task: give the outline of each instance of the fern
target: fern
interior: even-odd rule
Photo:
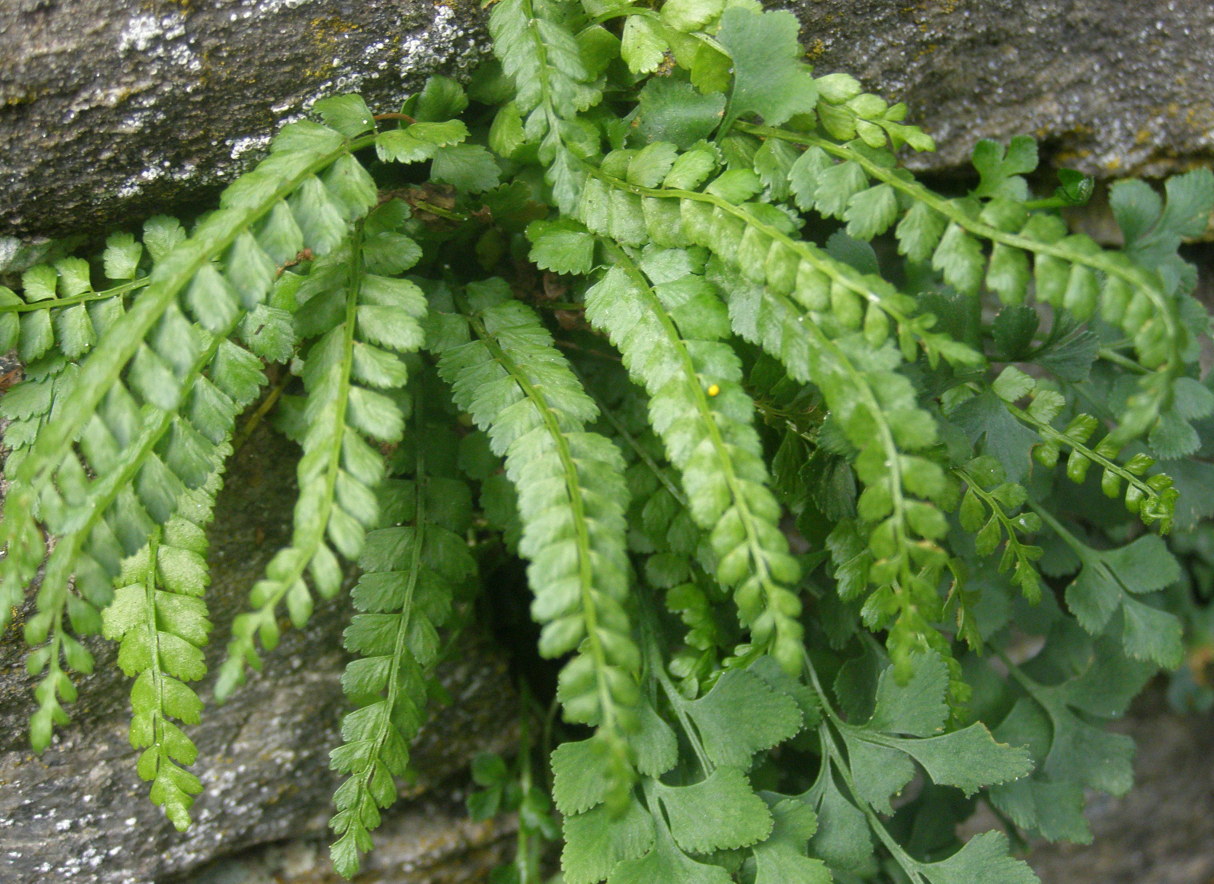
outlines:
[[[559,693],[567,720],[595,726],[611,760],[613,788],[618,803],[631,775],[631,765],[622,736],[635,729],[639,651],[630,634],[623,516],[628,493],[621,480],[622,463],[618,452],[606,438],[582,429],[596,414],[595,405],[584,392],[532,312],[510,299],[505,284],[493,281],[470,287],[463,317],[451,313],[429,345],[441,354],[440,374],[451,384],[455,400],[489,436],[495,453],[506,456],[506,473],[519,492],[518,504],[523,530],[518,551],[531,561],[527,577],[536,595],[531,614],[543,625],[538,649],[545,657],[578,652],[562,670]]]
[[[1189,611],[1170,544],[1204,512],[1205,472],[1186,458],[1206,456],[1214,395],[1196,360],[1209,320],[1191,296],[1197,276],[1177,250],[1205,230],[1214,204],[1214,176],[1200,169],[1163,184],[1116,183],[1109,200],[1125,246],[1108,249],[1069,229],[1059,210],[1085,202],[1093,182],[1062,170],[1056,189],[1034,194],[1038,151],[1030,138],[974,147],[976,183],[967,194],[937,194],[904,168],[901,152],[935,147],[905,114],[846,74],[813,75],[790,13],[690,0],[652,4],[502,0],[488,13],[496,58],[467,87],[437,76],[398,108],[377,113],[357,94],[327,98],[276,137],[268,157],[224,191],[217,210],[186,223],[166,216],[109,236],[102,251],[31,268],[0,294],[0,343],[19,354],[25,377],[2,398],[9,486],[0,529],[0,627],[21,616],[36,688],[30,741],[45,749],[94,660],[83,638],[99,633],[119,643],[118,664],[133,679],[131,741],[153,799],[181,829],[202,786],[190,770],[208,635],[204,534],[225,462],[263,419],[301,446],[291,533],[231,625],[214,695],[222,702],[270,658],[287,622],[303,627],[318,600],[352,606],[343,687],[350,706],[330,765],[345,778],[334,797],[332,863],[352,877],[409,765],[445,634],[516,600],[491,575],[506,557],[525,558],[540,655],[559,661],[551,752],[553,817],[531,754],[531,703],[522,710],[523,758],[476,762],[475,815],[519,811],[519,856],[505,880],[537,881],[546,839],[559,839],[566,882],[861,882],[892,876],[917,884],[1035,881],[1008,846],[1026,833],[1084,842],[1086,790],[1128,790],[1131,742],[1103,731],[1154,672],[1181,664]],[[981,794],[1006,828],[961,841],[953,835]],[[1027,637],[1039,650],[1025,663],[1013,658]]]
[[[302,627],[311,616],[314,602],[303,576],[309,575],[321,596],[330,598],[341,588],[342,570],[332,546],[349,560],[358,559],[367,531],[379,518],[374,492],[383,476],[382,460],[368,442],[393,443],[402,435],[404,418],[399,402],[373,388],[397,388],[405,382],[406,368],[397,355],[417,349],[424,339],[420,323],[426,307],[420,289],[409,281],[375,274],[376,262],[365,263],[360,227],[347,246],[333,250],[318,262],[294,296],[301,302],[295,321],[301,337],[315,340],[304,358],[302,373],[307,396],[303,417],[309,427],[301,439],[304,455],[297,470],[301,494],[296,506],[292,541],[267,565],[267,576],[254,586],[250,600],[255,610],[238,616],[215,695],[222,700],[242,681],[245,664],[260,668],[255,639],[271,651],[279,638],[276,608],[285,599],[293,624]],[[356,196],[365,202],[371,195],[360,187]]]
[[[450,473],[450,441],[441,427],[418,421],[412,445],[402,449],[402,478],[389,479],[381,486],[390,503],[384,508],[392,521],[408,521],[409,525],[386,525],[370,532],[359,562],[364,574],[352,592],[352,602],[362,613],[355,615],[344,636],[346,649],[360,656],[347,666],[342,689],[358,708],[342,721],[343,744],[331,753],[332,768],[350,776],[333,797],[337,810],[329,824],[341,838],[330,848],[334,866],[344,877],[352,877],[359,868],[358,852],[372,849],[369,831],[380,824],[379,807],[388,807],[397,800],[393,777],[406,775],[409,745],[423,721],[428,672],[438,656],[438,630],[449,618],[458,587],[475,573],[476,566],[461,536],[471,519],[471,496],[465,483]]]
[[[124,562],[113,603],[104,611],[103,624],[105,637],[121,641],[118,662],[126,675],[136,677],[130,694],[133,712],[130,736],[132,746],[144,749],[137,766],[141,778],[152,781],[151,800],[162,807],[177,829],[184,830],[190,825],[189,809],[203,786],[196,776],[183,769],[196,761],[198,748],[171,719],[197,725],[203,704],[186,682],[199,679],[207,671],[201,649],[211,629],[204,598],[207,582],[205,525],[210,521],[218,483],[217,478],[184,497],[179,514],[162,527],[154,528],[147,547]]]
[[[650,420],[665,444],[670,461],[681,473],[693,520],[710,531],[718,581],[734,589],[740,616],[760,652],[770,649],[786,668],[796,672],[800,665],[801,629],[797,619],[801,603],[785,587],[798,581],[799,572],[778,525],[779,508],[769,491],[758,439],[749,425],[752,407],[740,386],[741,366],[727,346],[716,341],[730,331],[725,309],[686,253],[654,251],[647,255],[649,274],[659,280],[655,289],[637,264],[623,250],[615,250],[616,267],[586,293],[587,319],[610,335],[623,354],[627,368],[650,391]]]

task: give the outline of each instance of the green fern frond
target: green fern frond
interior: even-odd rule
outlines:
[[[718,581],[734,589],[740,620],[749,628],[755,648],[772,652],[790,672],[799,669],[801,656],[800,600],[789,588],[801,577],[779,525],[780,509],[769,489],[759,441],[753,427],[753,405],[741,387],[741,364],[729,346],[719,340],[730,332],[728,315],[711,285],[696,272],[702,269],[687,252],[649,250],[638,265],[624,250],[611,250],[616,266],[586,292],[587,320],[606,333],[621,352],[629,372],[650,393],[650,421],[665,444],[670,462],[680,471],[692,518],[711,535]]]
[[[1088,445],[1101,423],[1089,414],[1077,413],[1061,431],[1052,425],[1066,406],[1064,397],[1044,383],[1029,376],[1013,366],[1008,366],[994,382],[993,389],[1011,415],[1038,434],[1043,443],[1033,448],[1032,457],[1043,466],[1053,469],[1065,448],[1070,450],[1065,469],[1067,477],[1073,482],[1082,483],[1093,464],[1101,469],[1101,491],[1109,498],[1123,497],[1126,509],[1140,518],[1145,526],[1157,525],[1161,534],[1166,534],[1171,528],[1179,495],[1171,477],[1163,473],[1146,476],[1146,472],[1155,464],[1155,458],[1140,452],[1121,465],[1116,460],[1123,448],[1114,432],[1107,434],[1094,446]],[[1031,395],[1027,408],[1020,408],[1014,403]]]
[[[768,286],[781,295],[791,295],[815,323],[830,325],[836,334],[860,330],[871,346],[878,347],[893,334],[907,359],[912,359],[921,346],[933,365],[942,358],[955,366],[982,364],[981,355],[947,335],[931,331],[936,318],[919,312],[916,302],[879,276],[863,273],[796,235],[797,225],[787,214],[765,203],[749,202],[762,188],[757,175],[727,171],[708,184],[702,193],[685,188],[699,186],[712,168],[697,150],[685,154],[692,159],[659,165],[638,162],[644,153],[663,146],[655,143],[634,156],[628,151],[613,151],[587,182],[579,208],[581,220],[593,231],[625,245],[639,245],[648,241],[673,246],[692,244],[704,246],[750,280]]]
[[[372,848],[369,832],[380,824],[380,809],[392,805],[397,796],[394,778],[406,775],[408,747],[424,720],[428,678],[438,654],[438,630],[449,617],[456,590],[475,573],[476,567],[463,536],[471,522],[471,495],[467,485],[453,475],[443,475],[442,463],[450,463],[454,441],[442,427],[418,421],[406,454],[413,458],[403,471],[407,478],[388,480],[381,487],[381,495],[391,497],[380,509],[410,524],[385,526],[370,532],[359,562],[364,571],[351,596],[359,611],[345,632],[345,648],[359,657],[348,664],[342,681],[345,693],[358,708],[345,716],[342,726],[343,744],[331,752],[331,768],[350,776],[334,795],[336,812],[329,823],[339,837],[330,849],[335,870],[349,878],[359,871],[359,854]]]
[[[41,517],[57,539],[40,582],[36,600],[37,613],[26,622],[25,639],[32,647],[49,639],[52,659],[61,645],[72,668],[82,672],[91,671],[91,654],[66,634],[62,616],[66,612],[77,635],[99,632],[98,613],[111,602],[113,578],[119,573],[121,559],[141,549],[158,525],[168,522],[188,488],[202,487],[221,459],[238,411],[253,398],[263,379],[258,359],[229,341],[183,325],[182,329],[200,341],[210,338],[181,376],[191,393],[186,415],[144,406],[121,385],[110,390],[77,442],[85,463],[69,456],[59,473],[57,494],[44,496]],[[44,748],[50,733],[39,729],[36,748]],[[60,678],[52,668],[47,677]]]
[[[1082,322],[1097,315],[1125,332],[1149,373],[1139,381],[1139,392],[1130,399],[1113,436],[1120,446],[1152,429],[1171,412],[1176,383],[1191,352],[1191,332],[1183,320],[1177,292],[1182,274],[1176,272],[1175,249],[1185,231],[1200,230],[1214,205],[1214,176],[1204,169],[1170,185],[1176,210],[1165,218],[1158,197],[1147,197],[1139,187],[1124,188],[1122,219],[1135,235],[1156,226],[1148,244],[1136,250],[1132,237],[1124,251],[1105,250],[1084,234],[1069,234],[1061,218],[1036,210],[1017,174],[1036,167],[1036,151],[1029,138],[1015,141],[1005,157],[988,141],[975,148],[975,162],[984,172],[983,182],[971,197],[951,200],[933,193],[896,165],[890,152],[837,143],[818,136],[758,126],[742,126],[742,130],[807,146],[801,158],[801,205],[882,231],[901,216],[896,230],[902,252],[913,260],[930,260],[947,282],[963,293],[976,294],[984,284],[1006,304],[1023,304],[1031,289],[1035,300],[1066,311]],[[1012,158],[1013,150],[1027,158]],[[879,214],[883,222],[869,224]],[[1158,269],[1168,267],[1165,279]],[[990,243],[989,258],[983,244]]]
[[[139,776],[152,782],[151,800],[161,806],[179,831],[190,825],[189,809],[203,786],[196,776],[184,769],[195,762],[198,749],[172,718],[185,724],[198,724],[202,702],[186,683],[200,678],[207,672],[201,649],[211,628],[203,595],[208,581],[206,524],[210,521],[219,484],[217,471],[205,485],[182,496],[177,514],[161,527],[154,527],[148,545],[124,562],[114,599],[102,616],[105,637],[121,642],[118,663],[126,675],[136,677],[131,689],[132,719],[129,739],[134,748],[143,749],[138,762]]]
[[[953,663],[947,641],[936,626],[943,612],[938,583],[948,557],[939,544],[948,529],[941,508],[952,509],[956,492],[932,451],[938,440],[937,421],[921,406],[911,381],[897,371],[901,360],[890,342],[875,350],[857,333],[833,339],[801,313],[788,297],[722,269],[720,289],[728,293],[731,320],[739,336],[762,343],[769,352],[780,357],[792,376],[811,379],[821,392],[837,427],[853,450],[849,456],[864,490],[857,504],[860,522],[842,519],[830,537],[840,594],[845,600],[865,597],[871,585],[876,590],[865,601],[862,616],[871,629],[889,629],[890,652],[902,673],[912,653],[933,649]]]
[[[216,444],[231,433],[222,425],[254,395],[261,380],[260,367],[250,354],[226,340],[245,312],[261,303],[273,284],[276,265],[288,262],[305,246],[323,254],[344,234],[351,206],[346,182],[341,203],[315,176],[359,146],[332,130],[310,122],[287,126],[275,140],[270,157],[223,192],[220,210],[206,217],[187,239],[173,222],[152,227],[144,240],[156,263],[146,282],[126,310],[108,323],[80,364],[78,379],[55,404],[55,420],[44,423],[10,476],[14,489],[5,502],[0,541],[9,552],[0,567],[0,597],[19,600],[44,556],[39,521],[55,536],[78,530],[73,513],[88,512],[95,522],[125,483],[142,475],[140,505],[115,533],[141,534],[127,549],[140,547],[152,529],[142,506],[158,524],[171,517],[179,492],[166,465],[150,453],[186,409],[196,433]],[[71,449],[78,438],[92,436],[96,451],[111,451],[115,445],[103,437],[122,432],[104,425],[101,413],[108,408],[119,427],[142,426],[141,445],[126,450],[112,465],[90,459],[88,438],[79,442],[86,459],[82,464]],[[76,565],[70,543],[52,571],[57,583],[47,590],[51,607]],[[365,212],[375,201],[375,186],[363,171],[357,212]],[[100,493],[103,508],[81,511],[82,495],[96,501]],[[192,434],[183,424],[175,437],[184,440],[178,450],[188,449]],[[246,355],[256,364],[256,382],[250,387]],[[131,411],[150,408],[152,416],[130,420]],[[195,390],[206,369],[211,382]],[[106,466],[123,472],[106,476]]]
[[[623,481],[623,464],[617,449],[606,439],[583,428],[598,412],[533,312],[510,298],[507,284],[497,280],[469,286],[466,317],[445,316],[442,331],[430,344],[440,355],[439,372],[452,388],[454,400],[489,436],[494,452],[505,455],[507,475],[518,491],[518,506],[523,528],[519,552],[530,561],[527,577],[535,595],[531,614],[542,625],[539,653],[550,658],[575,651],[561,673],[559,695],[567,720],[596,726],[612,760],[615,795],[626,794],[631,768],[623,736],[635,729],[640,654],[631,634],[624,515],[629,495]]]
[[[578,159],[590,144],[590,134],[574,122],[579,113],[597,105],[603,96],[583,60],[583,55],[573,31],[581,12],[573,4],[552,0],[502,0],[493,6],[489,20],[489,29],[494,41],[494,51],[517,90],[513,104],[506,106],[520,123],[525,141],[538,144],[539,155],[556,204],[565,209],[573,208],[585,176]]]
[[[404,420],[403,402],[392,392],[402,387],[408,371],[399,356],[419,349],[424,337],[420,322],[426,311],[424,296],[414,283],[374,272],[384,268],[362,249],[364,230],[360,225],[350,240],[319,260],[294,295],[301,304],[294,319],[301,338],[314,340],[303,360],[303,380],[307,396],[303,414],[307,428],[301,441],[304,454],[298,468],[299,492],[291,541],[267,566],[266,576],[253,587],[250,600],[254,610],[237,616],[215,694],[222,702],[244,679],[244,665],[261,668],[255,642],[272,651],[280,636],[276,609],[285,600],[293,624],[300,628],[310,619],[314,603],[304,575],[308,576],[322,598],[331,598],[340,590],[343,574],[336,553],[355,561],[362,550],[366,531],[379,520],[375,492],[384,475],[383,457],[369,443],[393,444],[402,436]]]

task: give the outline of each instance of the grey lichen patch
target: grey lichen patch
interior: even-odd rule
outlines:
[[[0,205],[0,233],[25,237],[110,228],[159,212],[183,210],[194,199],[242,172],[262,155],[268,135],[284,122],[300,117],[320,98],[343,91],[361,90],[373,106],[395,107],[432,72],[464,75],[487,54],[488,44],[478,6],[470,0],[438,6],[416,0],[373,0],[352,4],[336,0],[192,0],[188,5],[164,0],[63,0],[39,10],[38,27],[31,27],[26,4],[0,4],[0,93],[7,95],[19,83],[22,99],[0,107],[0,189],[7,197]]]

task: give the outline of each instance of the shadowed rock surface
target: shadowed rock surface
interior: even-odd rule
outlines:
[[[192,808],[194,825],[180,834],[148,800],[148,783],[139,780],[128,739],[130,683],[115,665],[116,645],[99,640],[89,642],[97,658],[97,674],[78,680],[80,699],[68,709],[74,720],[39,757],[28,749],[27,720],[34,707],[19,632],[11,629],[0,641],[0,881],[11,884],[58,881],[86,884],[149,882],[180,872],[190,881],[200,865],[252,846],[306,835],[322,846],[338,777],[328,770],[328,751],[339,743],[339,722],[346,705],[339,681],[345,661],[340,638],[349,612],[339,603],[320,604],[307,630],[286,630],[278,649],[266,655],[265,666],[223,707],[210,703],[210,677],[199,692],[206,704],[201,725],[188,728],[199,749],[198,773],[206,790]],[[374,860],[389,880],[403,883],[478,880],[459,876],[470,868],[483,875],[511,833],[498,824],[471,825],[459,805],[467,764],[478,751],[508,751],[519,707],[502,657],[475,639],[468,639],[439,674],[452,699],[424,730],[412,754],[420,780],[404,790],[385,855]],[[246,604],[247,593],[274,551],[286,542],[294,498],[294,446],[267,432],[258,432],[233,461],[211,530],[213,584],[207,595],[216,627],[206,654],[213,677],[226,645],[225,627]],[[408,878],[403,869],[421,868],[428,877]],[[325,850],[319,857],[331,873]]]

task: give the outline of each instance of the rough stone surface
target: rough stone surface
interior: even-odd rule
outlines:
[[[1134,702],[1129,715],[1109,728],[1132,737],[1136,744],[1134,789],[1120,799],[1094,792],[1087,813],[1094,839],[1091,845],[1037,843],[1027,858],[1043,884],[1209,884],[1214,881],[1214,769],[1209,760],[1214,752],[1214,714],[1179,715],[1169,708],[1161,684],[1156,684]],[[971,833],[998,827],[998,821],[986,813],[969,822],[965,828]]]
[[[972,146],[982,137],[1006,141],[1019,133],[1038,137],[1052,161],[1101,177],[1168,174],[1214,159],[1214,4],[1189,0],[1065,0],[796,0],[782,4],[797,13],[803,24],[802,37],[818,73],[844,71],[855,75],[870,89],[890,99],[907,102],[911,118],[936,137],[938,152],[914,163],[921,168],[947,168],[966,163]]]
[[[432,71],[465,72],[487,53],[487,39],[474,0],[430,5],[416,0],[8,0],[0,5],[0,202],[0,259],[16,245],[4,236],[62,236],[181,207],[213,190],[255,158],[278,123],[300,116],[319,97],[354,88],[365,91],[374,107],[390,107]],[[1004,139],[1026,132],[1040,138],[1050,159],[1101,176],[1163,174],[1214,158],[1214,4],[1182,0],[1050,0],[785,0],[803,21],[803,37],[818,72],[847,71],[858,75],[871,90],[909,103],[912,116],[937,138],[940,151],[915,161],[922,169],[956,169],[980,137]]]
[[[232,178],[258,156],[279,124],[300,117],[320,96],[362,90],[373,106],[391,111],[434,70],[460,75],[484,55],[488,43],[474,0],[432,3],[421,0],[6,0],[0,4],[0,194],[0,233],[57,235],[112,226],[123,219],[170,210]]]
[[[207,705],[201,725],[189,729],[201,753],[195,769],[207,789],[193,807],[194,826],[179,834],[148,800],[148,785],[135,774],[136,753],[127,742],[129,683],[116,667],[114,645],[96,640],[97,673],[79,680],[80,698],[71,708],[73,721],[39,757],[28,751],[27,720],[34,707],[18,632],[11,629],[0,641],[0,880],[8,884],[61,881],[77,884],[142,884],[177,873],[192,881],[199,866],[254,845],[309,835],[320,850],[338,777],[328,770],[328,751],[339,742],[338,725],[345,703],[338,680],[346,661],[339,649],[347,612],[339,603],[319,606],[307,630],[287,630],[279,647],[266,657],[266,667],[221,708],[210,703],[210,680],[199,691]],[[518,707],[502,658],[473,638],[441,670],[440,679],[453,697],[422,734],[413,755],[420,779],[402,792],[404,803],[387,830],[392,846],[375,861],[387,881],[408,883],[470,880],[458,870],[485,869],[510,833],[499,826],[469,824],[457,810],[465,768],[477,751],[508,751]],[[295,492],[291,446],[268,433],[258,433],[233,462],[212,532],[213,585],[208,594],[213,621],[225,625],[245,604],[248,590],[274,551],[285,541]],[[219,625],[208,649],[208,666],[214,673],[227,641]],[[403,877],[406,868],[428,869],[425,877]]]

